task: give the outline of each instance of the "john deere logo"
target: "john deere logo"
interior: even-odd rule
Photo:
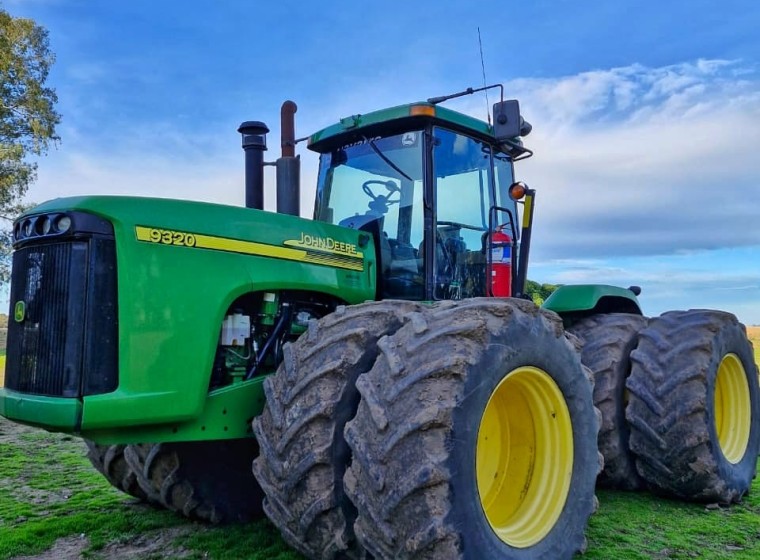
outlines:
[[[23,321],[25,317],[26,306],[24,301],[17,301],[14,308],[14,320],[19,323]]]

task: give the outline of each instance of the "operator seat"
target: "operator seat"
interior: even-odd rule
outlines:
[[[421,264],[416,250],[409,244],[400,242],[394,239],[388,239],[391,257],[388,272],[384,275],[385,283],[383,293],[388,297],[393,297],[403,299],[419,300],[424,298],[424,282],[421,270]]]
[[[378,279],[379,287],[383,297],[414,300],[421,300],[424,296],[424,280],[420,272],[421,267],[413,247],[389,238],[383,229],[384,216],[372,213],[361,215],[351,216],[340,221],[338,225],[367,232],[376,240],[377,247],[376,254],[380,274]]]

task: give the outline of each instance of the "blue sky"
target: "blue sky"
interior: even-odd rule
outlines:
[[[760,38],[760,3],[755,0],[670,2],[654,1],[579,2],[538,0],[534,2],[293,2],[206,1],[6,0],[1,4],[13,15],[31,17],[49,29],[51,45],[58,58],[49,80],[59,94],[62,143],[40,162],[39,179],[27,196],[34,201],[80,193],[130,194],[188,198],[243,205],[243,158],[235,128],[242,120],[265,120],[271,127],[270,147],[277,146],[280,102],[289,97],[298,103],[297,134],[303,136],[348,115],[482,85],[477,28],[481,29],[488,82],[504,82],[508,97],[516,97],[535,130],[526,142],[537,154],[519,167],[516,174],[538,191],[531,279],[554,283],[602,282],[642,286],[644,311],[651,316],[669,309],[702,307],[727,309],[749,324],[760,324]],[[303,213],[311,210],[316,159],[302,149]],[[483,119],[487,102],[478,95],[448,105]]]

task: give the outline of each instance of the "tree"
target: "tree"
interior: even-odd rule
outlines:
[[[49,70],[56,57],[49,49],[48,31],[30,19],[15,18],[0,7],[0,217],[9,223],[22,209],[21,200],[30,185],[36,178],[37,164],[29,159],[46,153],[50,144],[60,140],[55,130],[60,121],[60,116],[55,109],[57,97],[54,89],[46,86]],[[0,282],[7,282],[10,271],[9,261],[11,236],[8,231],[0,232]]]
[[[560,286],[551,284],[539,284],[538,282],[527,280],[526,289],[526,294],[538,305],[542,305],[544,301]]]

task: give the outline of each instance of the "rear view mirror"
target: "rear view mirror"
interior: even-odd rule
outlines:
[[[494,123],[494,135],[498,140],[511,139],[521,136],[522,121],[520,115],[519,102],[516,100],[507,100],[495,103],[493,107]]]

